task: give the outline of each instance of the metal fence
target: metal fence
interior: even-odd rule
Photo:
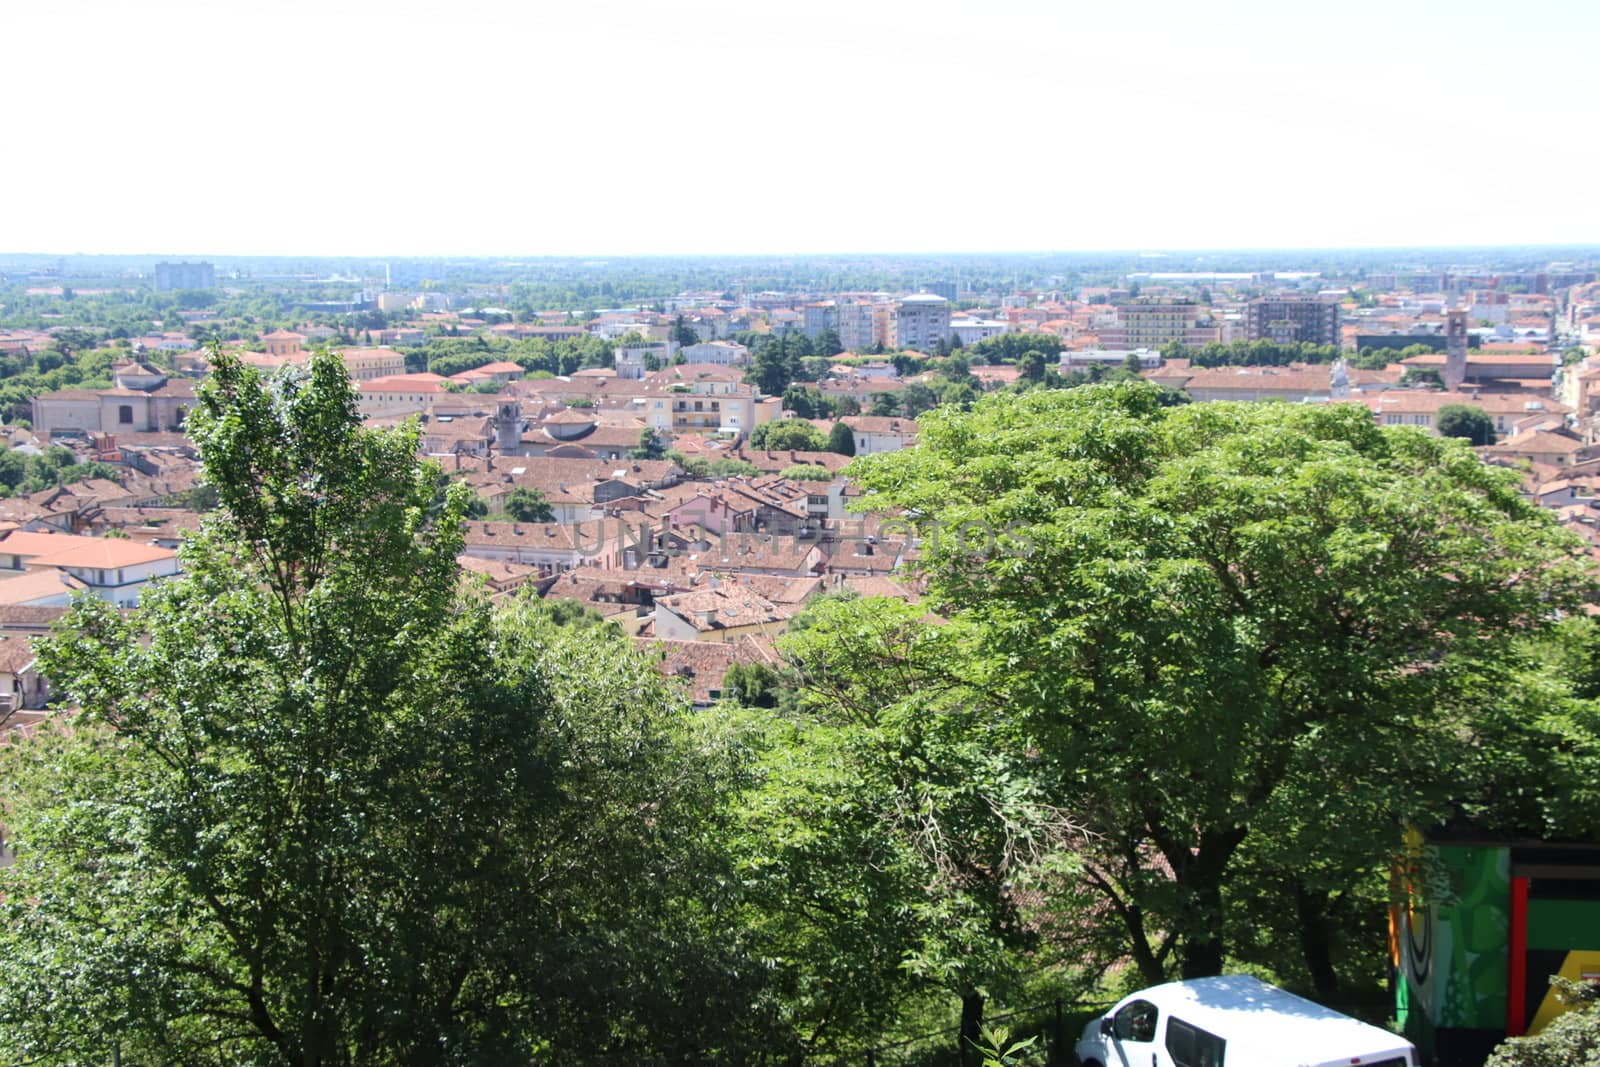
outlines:
[[[1005,1029],[1012,1043],[1034,1037],[1035,1042],[1018,1061],[1028,1067],[1073,1067],[1076,1063],[1073,1048],[1086,1021],[1105,1010],[1110,1002],[1069,1002],[1057,999],[998,1013],[986,1013],[982,1024],[987,1028]],[[869,1067],[979,1067],[983,1059],[977,1048],[961,1049],[959,1025],[886,1042],[863,1049],[851,1062]]]

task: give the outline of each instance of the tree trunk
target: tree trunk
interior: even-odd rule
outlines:
[[[1183,891],[1191,925],[1183,940],[1181,974],[1184,979],[1221,975],[1225,963],[1224,914],[1222,889],[1228,864],[1245,836],[1244,829],[1231,828],[1223,831],[1208,831],[1201,834],[1198,849],[1191,852],[1164,834],[1157,836],[1157,843],[1172,865],[1177,882]]]
[[[1167,981],[1163,966],[1157,954],[1151,947],[1143,921],[1142,911],[1135,907],[1129,907],[1124,914],[1124,922],[1129,934],[1129,943],[1131,954],[1143,980],[1148,985],[1156,985]]]
[[[1313,988],[1319,998],[1326,1001],[1335,999],[1339,991],[1338,977],[1332,962],[1332,931],[1327,911],[1329,894],[1308,890],[1296,883],[1295,898],[1298,936],[1303,956],[1312,980]]]
[[[1220,936],[1213,936],[1205,939],[1187,938],[1183,946],[1182,966],[1181,977],[1187,979],[1216,976],[1222,973],[1224,961],[1224,946]]]
[[[1225,960],[1225,948],[1222,930],[1222,897],[1219,881],[1207,878],[1198,885],[1191,885],[1188,906],[1195,911],[1201,933],[1187,933],[1183,939],[1181,977],[1187,979],[1215,976],[1222,973]]]
[[[963,1067],[972,1067],[982,1061],[977,1044],[981,1036],[984,1001],[983,994],[976,992],[972,992],[962,996],[962,1007],[959,1033],[960,1049],[960,1062]]]

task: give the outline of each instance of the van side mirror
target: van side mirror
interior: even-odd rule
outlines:
[[[1099,1028],[1100,1034],[1108,1036],[1112,1035],[1114,1027],[1113,1019],[1109,1016],[1101,1017]]]

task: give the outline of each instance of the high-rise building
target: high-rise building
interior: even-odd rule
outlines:
[[[1096,330],[1101,347],[1111,349],[1157,348],[1172,342],[1194,345],[1223,341],[1221,326],[1201,324],[1201,306],[1194,303],[1158,303],[1152,302],[1117,305],[1117,324]]]
[[[198,290],[215,288],[215,273],[213,264],[206,262],[187,263],[189,262],[171,263],[162,262],[155,266],[155,287],[157,291],[190,290]]]
[[[1251,341],[1264,340],[1285,344],[1298,342],[1335,346],[1340,343],[1340,305],[1334,301],[1292,297],[1288,298],[1261,298],[1249,302],[1245,309],[1246,338]]]
[[[827,330],[838,330],[838,317],[837,308],[833,301],[807,303],[803,308],[803,331],[808,338],[814,339]]]
[[[865,351],[881,344],[886,348],[891,344],[892,306],[885,302],[859,301],[855,302],[839,302],[836,306],[836,329],[842,346],[849,351]]]
[[[895,313],[895,344],[903,348],[925,350],[935,347],[939,342],[948,340],[951,335],[950,322],[950,304],[943,296],[924,293],[902,298]]]

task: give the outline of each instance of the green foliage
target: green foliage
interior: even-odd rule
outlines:
[[[766,422],[755,427],[749,438],[751,447],[773,451],[822,451],[827,449],[828,439],[810,423],[802,419],[784,419]]]
[[[964,676],[974,633],[961,622],[929,626],[922,607],[873,598],[825,597],[814,601],[779,644],[800,688],[798,703],[779,729],[793,736],[781,747],[781,772],[770,781],[776,795],[756,798],[755,817],[781,803],[800,832],[769,844],[769,860],[780,877],[769,910],[797,925],[792,936],[827,944],[855,969],[852,982],[867,995],[853,1010],[871,1013],[935,990],[970,1007],[1013,988],[1042,940],[1055,932],[1055,917],[1023,908],[1021,890],[1034,888],[1042,871],[1064,869],[1070,833],[1043,802],[1039,778],[1023,753],[999,742],[991,697]],[[862,955],[847,956],[827,939],[839,936],[833,924],[818,924],[818,913],[840,917]],[[838,864],[838,847],[859,858]]]
[[[635,459],[656,460],[664,458],[666,454],[665,443],[657,430],[652,427],[646,427],[641,430],[637,447],[630,451],[630,457]]]
[[[686,323],[682,315],[677,315],[672,330],[672,340],[680,346],[692,346],[700,343],[700,338],[695,330]]]
[[[849,426],[841,422],[835,422],[830,431],[827,442],[827,450],[844,456],[855,456],[854,436]]]
[[[570,628],[582,631],[601,628],[616,632],[616,625],[591,607],[580,601],[558,597],[548,599],[530,600],[524,609],[534,616],[546,619],[551,625]]]
[[[834,476],[826,467],[807,464],[801,464],[786,468],[781,473],[781,477],[796,481],[828,482],[833,480]]]
[[[1553,976],[1551,982],[1559,998],[1574,1009],[1560,1015],[1535,1036],[1509,1038],[1496,1049],[1485,1063],[1485,1067],[1600,1067],[1600,987],[1593,982],[1577,982]]]
[[[812,353],[803,335],[789,334],[768,335],[756,334],[743,341],[751,350],[751,364],[745,380],[756,386],[762,394],[780,396],[799,375],[801,358]]]
[[[973,343],[965,348],[963,353],[975,364],[1020,363],[1025,356],[1031,353],[1036,355],[1041,361],[1052,365],[1058,362],[1060,353],[1064,347],[1064,342],[1058,335],[1041,333],[1005,333]]]
[[[788,686],[776,669],[761,663],[733,663],[724,677],[722,689],[729,699],[751,708],[773,708],[778,706],[781,695]]]
[[[985,397],[967,415],[940,408],[924,419],[918,449],[858,459],[851,469],[878,507],[899,507],[941,525],[939,543],[926,542],[930,603],[974,636],[949,667],[990,701],[999,739],[1035,756],[1052,804],[1091,831],[1085,877],[1062,883],[1052,908],[1118,919],[1084,926],[1116,937],[1081,947],[1105,960],[1130,955],[1146,981],[1218,972],[1232,946],[1262,950],[1261,964],[1335,981],[1340,958],[1377,958],[1381,943],[1343,944],[1337,922],[1327,938],[1283,941],[1245,946],[1241,928],[1324,929],[1349,888],[1372,880],[1391,851],[1399,819],[1427,825],[1468,805],[1509,817],[1496,747],[1518,721],[1547,739],[1568,728],[1593,752],[1594,719],[1562,713],[1559,691],[1526,680],[1522,635],[1538,634],[1591,588],[1575,544],[1546,514],[1517,495],[1511,473],[1487,467],[1456,441],[1382,428],[1349,406],[1213,404],[1164,407],[1154,386],[1130,384]],[[1253,893],[1269,880],[1284,892]],[[1382,929],[1358,920],[1350,932]]]
[[[915,418],[923,412],[937,406],[942,402],[941,395],[932,388],[920,382],[912,382],[900,392],[898,405],[901,414],[909,418]],[[941,383],[942,387],[956,384],[947,382]]]
[[[10,449],[0,449],[0,485],[5,495],[26,494],[44,491],[53,487],[90,479],[105,479],[120,483],[123,471],[120,467],[97,461],[78,463],[70,450],[58,445],[52,445],[41,453],[32,454]]]
[[[1294,362],[1317,363],[1331,363],[1345,355],[1339,345],[1318,345],[1307,342],[1280,343],[1264,340],[1223,343],[1214,342],[1199,346],[1189,346],[1175,342],[1161,347],[1164,359],[1184,358],[1190,360],[1193,365],[1203,367],[1236,366],[1284,366]]]
[[[1423,367],[1407,367],[1400,377],[1399,385],[1403,388],[1425,387],[1430,388],[1443,389],[1444,385],[1440,372],[1436,369]]]
[[[1018,359],[1019,378],[1024,381],[1033,382],[1039,382],[1044,376],[1046,366],[1045,357],[1037,351],[1027,351]]]
[[[555,515],[543,493],[537,489],[520,486],[510,490],[506,495],[504,509],[515,521],[534,523],[548,523],[554,521]]]
[[[429,371],[446,377],[498,361],[516,362],[529,372],[540,372],[563,376],[588,368],[612,366],[612,345],[599,337],[589,336],[551,341],[543,338],[511,340],[478,336],[459,338],[435,337],[419,349],[406,349],[409,371],[414,356],[420,355]]]
[[[496,613],[462,595],[456,564],[466,487],[438,494],[439,471],[417,463],[415,430],[365,431],[341,364],[319,354],[305,373],[266,382],[232,358],[219,355],[190,427],[223,507],[184,548],[185,575],[152,588],[130,618],[93,597],[75,604],[68,625],[40,651],[43,668],[83,714],[0,751],[0,779],[18,862],[0,872],[0,1061],[55,1064],[102,1062],[115,1042],[130,1062],[268,1065],[526,1062],[555,1047],[569,1063],[676,1062],[709,1053],[737,1059],[771,1019],[757,1004],[762,971],[742,950],[728,858],[704,831],[738,772],[726,744],[690,721],[674,693],[613,628],[561,626],[546,609],[525,604]]]
[[[1037,1035],[1013,1042],[1007,1029],[983,1027],[981,1040],[974,1044],[981,1057],[982,1067],[1023,1067],[1028,1064],[1040,1062],[1038,1057],[1030,1053],[1037,1041]]]
[[[842,353],[844,349],[838,334],[835,330],[829,328],[821,331],[813,341],[813,348],[817,356],[830,357]]]
[[[815,389],[792,385],[783,392],[782,403],[784,408],[802,419],[824,418],[834,414],[834,406],[831,400]]]
[[[725,458],[708,459],[703,457],[687,457],[673,449],[667,453],[667,458],[678,464],[691,479],[710,479],[744,477],[752,477],[760,473],[759,468],[745,461]]]
[[[1457,404],[1450,404],[1439,407],[1435,417],[1435,428],[1441,436],[1464,439],[1474,446],[1493,444],[1495,439],[1494,423],[1490,416],[1480,408]]]

